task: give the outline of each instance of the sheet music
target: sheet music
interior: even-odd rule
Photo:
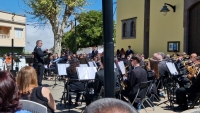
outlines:
[[[57,64],[58,74],[59,75],[67,75],[66,68],[69,67],[69,64]]]
[[[96,67],[89,67],[87,68],[88,74],[88,79],[95,79],[95,75],[97,71]]]
[[[125,62],[121,61],[119,62],[118,63],[119,67],[123,75],[124,73],[125,75],[125,68],[124,63]]]
[[[88,79],[94,79],[95,77],[95,75],[97,71],[96,67],[76,67],[79,79],[81,80]]]
[[[88,65],[86,64],[80,64],[80,67],[88,67]]]
[[[87,67],[76,67],[79,79],[88,79],[89,78],[88,75]]]
[[[167,62],[166,64],[169,70],[172,75],[178,75],[178,72],[174,64],[175,63]]]
[[[88,62],[90,68],[91,67],[95,67],[93,63],[94,62]]]

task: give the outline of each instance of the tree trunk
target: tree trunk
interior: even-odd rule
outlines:
[[[61,45],[62,38],[60,37],[56,37],[55,35],[54,40],[54,53],[58,53],[59,56],[61,56],[61,52],[62,48]]]

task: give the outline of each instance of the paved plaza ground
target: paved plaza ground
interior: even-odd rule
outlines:
[[[67,113],[69,112],[67,108],[69,107],[65,107],[64,104],[60,104],[60,99],[62,95],[62,93],[64,90],[64,83],[62,81],[58,81],[56,86],[54,88],[54,81],[45,81],[47,80],[43,81],[43,86],[48,87],[50,90],[56,102],[57,108],[56,113]],[[146,108],[148,112],[149,113],[182,113],[180,112],[174,112],[165,106],[167,106],[166,104],[162,104],[160,105],[155,107],[155,111],[151,110],[153,109],[149,107]],[[85,105],[85,101],[84,103],[83,101],[82,106],[74,108],[74,107],[75,106],[71,105],[70,113],[82,113],[80,112],[84,109]],[[186,110],[188,111],[184,111],[184,113],[190,113],[193,111],[191,110]],[[138,112],[140,113],[146,113],[144,109],[143,109]],[[162,101],[164,101],[167,99],[162,99]],[[197,106],[196,106],[195,109],[199,107]],[[71,100],[74,101],[74,100],[75,99]],[[200,113],[199,111],[198,113]]]

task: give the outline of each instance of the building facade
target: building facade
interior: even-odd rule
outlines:
[[[0,11],[0,53],[1,55],[6,53],[10,53],[11,52],[12,40],[13,38],[14,40],[14,52],[21,54],[22,53],[26,43],[26,17],[21,15],[13,14],[15,13],[10,13],[2,11]]]
[[[144,53],[146,57],[151,57],[153,53],[158,52],[162,52],[166,53],[173,54],[173,52],[186,52],[190,54],[194,52],[200,55],[200,44],[197,43],[200,41],[200,0],[126,0],[126,2],[123,0],[118,0],[117,3],[118,4],[117,9],[117,24],[116,45],[115,50],[122,48],[127,49],[128,45],[130,45],[135,53]],[[167,6],[170,12],[160,12],[163,6]],[[174,9],[168,5],[164,4],[166,3],[176,7]]]

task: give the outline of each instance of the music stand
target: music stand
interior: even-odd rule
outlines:
[[[69,64],[64,63],[64,64],[59,63],[56,65],[57,69],[57,73],[59,76],[67,76],[66,68],[69,67]],[[65,86],[66,82],[66,78],[64,77],[64,90],[60,101],[60,105],[61,105],[63,100],[64,100],[64,103],[66,107],[66,96],[67,92]],[[56,81],[56,79],[55,81],[54,88],[55,86],[56,84],[57,86]]]
[[[167,104],[166,103],[166,102],[170,102],[170,106],[169,105],[167,106],[172,107],[173,109],[174,105],[174,102],[173,104],[174,100],[174,94],[175,94],[174,90],[176,85],[176,81],[172,79],[174,77],[179,76],[179,73],[176,66],[173,62],[166,62],[167,67],[169,71],[172,78],[171,79],[169,77],[166,84],[168,85],[167,92],[168,100],[165,101],[157,105],[157,106],[162,104],[163,103]],[[170,87],[169,83],[169,80],[172,80],[172,84]],[[173,97],[171,97],[171,93],[169,92],[172,92]],[[173,91],[170,91],[171,90]]]

